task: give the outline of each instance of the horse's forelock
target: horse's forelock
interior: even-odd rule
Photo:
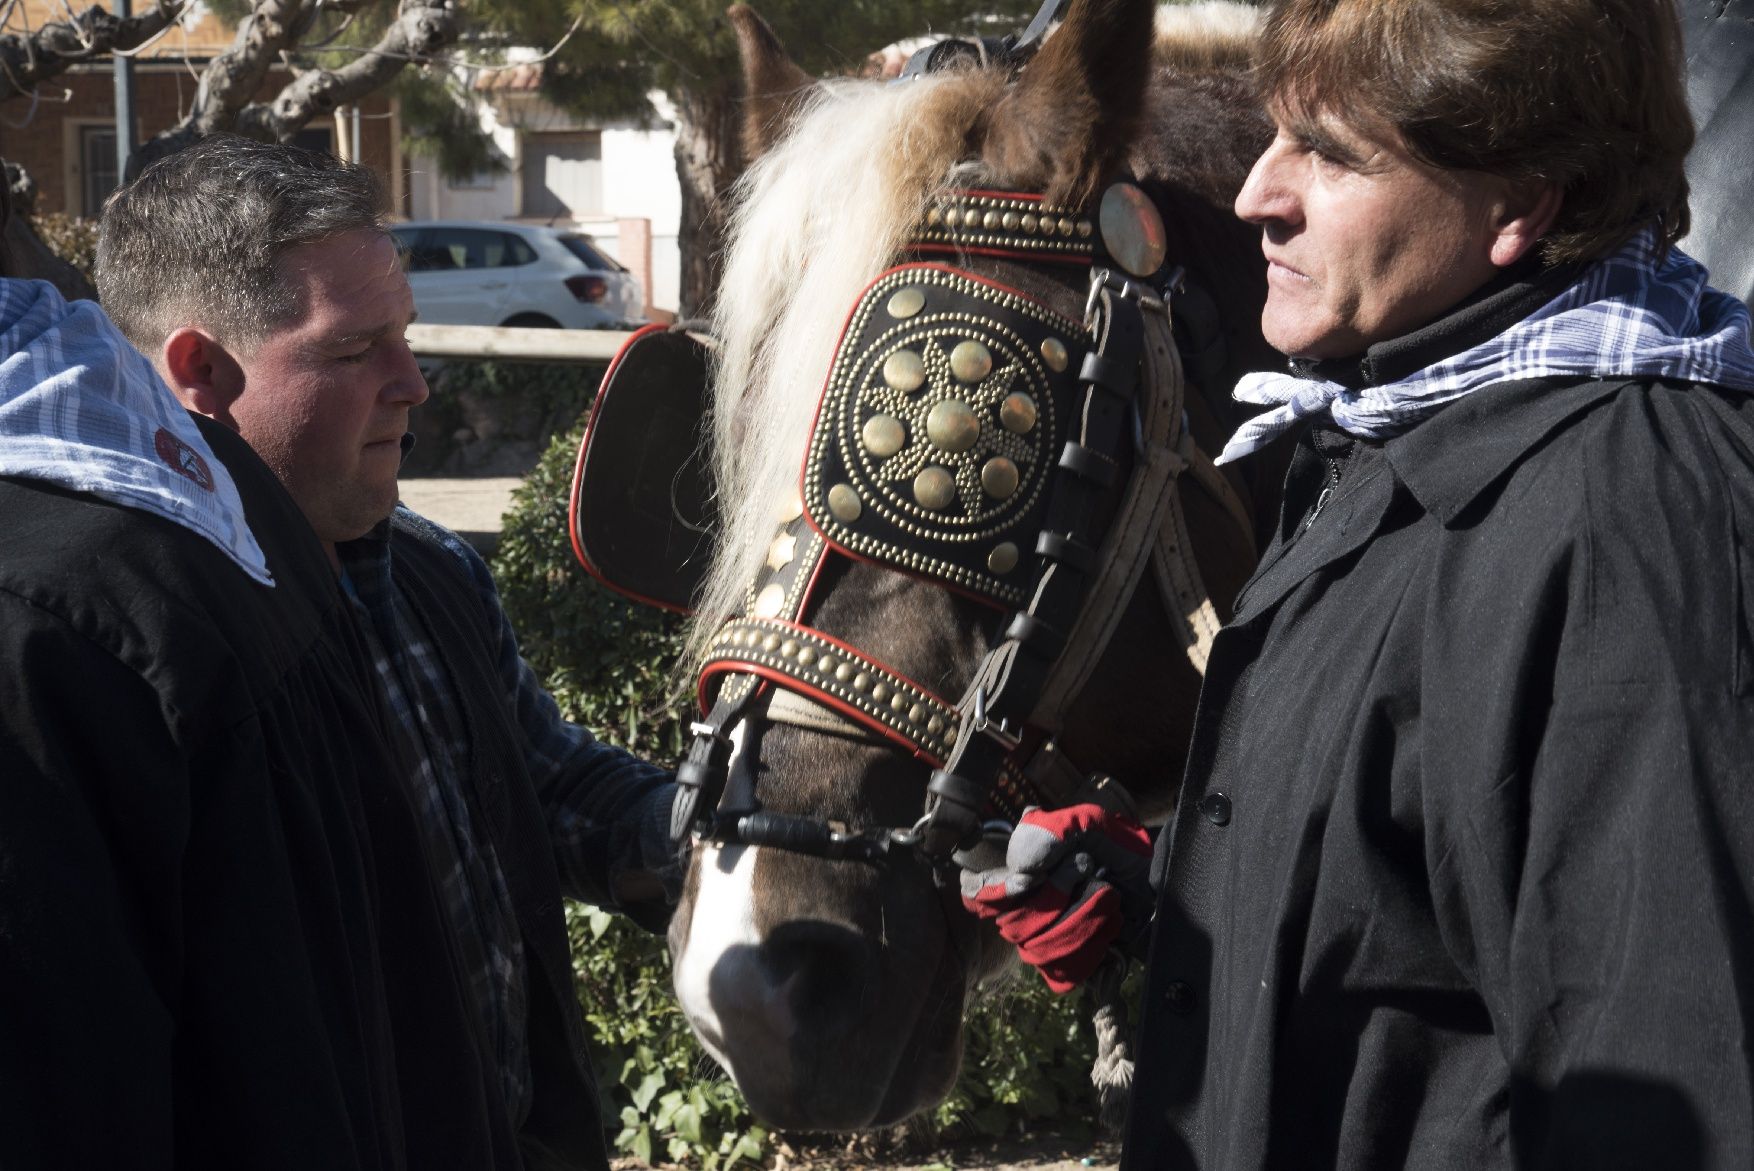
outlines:
[[[828,82],[800,114],[791,133],[748,171],[735,189],[726,262],[712,321],[721,346],[714,377],[712,427],[715,477],[726,530],[705,585],[690,650],[698,652],[720,615],[737,612],[775,532],[780,510],[796,493],[811,419],[847,316],[864,287],[889,266],[930,200],[956,178],[970,128],[1003,79],[967,72],[901,84],[855,81]]]

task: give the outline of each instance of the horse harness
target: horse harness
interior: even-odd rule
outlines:
[[[1149,572],[1178,627],[1188,659],[1201,671],[1219,623],[1193,557],[1176,482],[1187,471],[1220,502],[1252,545],[1252,528],[1242,501],[1189,435],[1171,305],[1182,289],[1181,272],[1165,268],[1163,227],[1155,208],[1138,188],[1124,182],[1108,188],[1095,218],[1046,206],[1034,195],[961,190],[930,209],[909,250],[916,256],[971,252],[1029,263],[1091,265],[1086,321],[1075,324],[1033,298],[948,264],[913,259],[879,276],[856,303],[834,357],[807,450],[800,495],[778,529],[742,613],[718,629],[700,671],[704,718],[695,724],[672,815],[673,837],[775,847],[828,858],[878,862],[897,850],[917,850],[939,869],[995,825],[1003,834],[1029,804],[1056,808],[1089,791],[1092,778],[1065,758],[1053,738],[1071,701],[1090,679],[1139,580]],[[878,563],[1014,612],[956,704],[806,622],[823,565],[835,555]],[[749,768],[731,772],[732,731],[765,702],[765,720],[892,743],[933,766],[923,815],[913,826],[858,829],[763,809]],[[1105,496],[1130,463],[1118,506],[1099,533]]]

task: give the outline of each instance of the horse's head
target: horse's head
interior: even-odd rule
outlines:
[[[1252,565],[1250,485],[1201,466],[1178,501],[1144,467],[1186,469],[1198,448],[1215,451],[1231,421],[1221,399],[1238,371],[1267,363],[1258,331],[1264,265],[1229,205],[1268,132],[1240,71],[1250,22],[1236,5],[1205,4],[1171,30],[1147,0],[1081,0],[1026,67],[980,60],[898,83],[808,81],[752,11],[733,8],[750,90],[747,140],[757,160],[742,184],[714,326],[721,340],[712,421],[724,537],[703,593],[695,642],[712,705],[697,760],[729,764],[724,790],[694,812],[720,827],[697,842],[671,936],[677,994],[698,1034],[765,1120],[804,1129],[853,1129],[895,1122],[942,1099],[957,1073],[964,1002],[1010,953],[961,909],[942,854],[915,848],[921,833],[970,841],[968,818],[918,827],[932,775],[935,807],[974,816],[955,772],[983,753],[995,761],[988,817],[1096,771],[1117,778],[1150,817],[1171,809],[1199,682],[1186,649],[1201,634],[1172,578],[1203,580],[1221,611]],[[1191,375],[1213,393],[1142,407],[1080,505],[1055,485],[1064,445],[1094,428],[1078,359],[1108,342],[1085,333],[1094,249],[1141,245],[1186,271],[1181,341]],[[969,695],[1003,695],[1030,655],[1061,636],[1076,645],[1020,709],[978,734]],[[1168,377],[1179,366],[1165,317],[1123,363]],[[1042,639],[1009,618],[1057,592],[1070,598]],[[1123,177],[1136,184],[1115,228],[1096,207],[1107,184]],[[1036,558],[1036,531],[1054,509],[1073,540]],[[1111,588],[1065,588],[1074,572],[1106,577]],[[1175,537],[1200,551],[1198,571],[1181,567]]]

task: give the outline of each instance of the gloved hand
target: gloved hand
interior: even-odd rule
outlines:
[[[1007,843],[1004,865],[981,871],[964,870],[961,877],[962,902],[976,916],[994,920],[1002,937],[1018,947],[1021,958],[1039,970],[1049,987],[1062,995],[1092,976],[1116,940],[1141,936],[1154,904],[1147,877],[1152,845],[1148,833],[1131,817],[1088,802],[1050,811],[1028,807]]]

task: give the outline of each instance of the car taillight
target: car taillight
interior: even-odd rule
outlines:
[[[602,301],[608,290],[607,283],[603,277],[588,275],[576,275],[565,279],[564,283],[569,291],[581,302],[594,303]]]

